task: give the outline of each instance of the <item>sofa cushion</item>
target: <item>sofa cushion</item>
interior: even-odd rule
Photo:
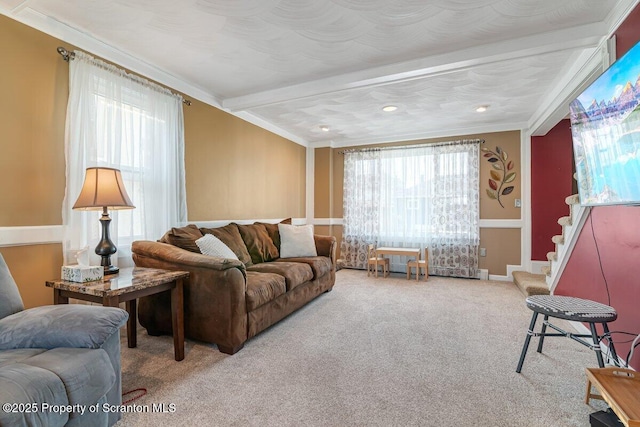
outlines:
[[[286,290],[289,291],[302,284],[313,279],[313,273],[311,268],[308,264],[293,262],[286,262],[271,262],[258,264],[247,268],[247,271],[264,272],[279,274],[285,278]]]
[[[317,279],[323,276],[331,271],[331,259],[327,257],[322,256],[310,257],[293,258],[279,259],[275,262],[296,262],[308,264],[311,268],[313,272],[314,276],[313,280]]]
[[[91,405],[96,402],[110,390],[116,381],[116,375],[106,350],[99,349],[65,348],[61,347],[44,352],[23,361],[21,363],[27,365],[38,367],[54,373],[64,384],[69,404]]]
[[[286,292],[285,278],[278,274],[261,272],[247,271],[247,276],[246,281],[247,287],[246,291],[247,309],[248,313],[259,307],[273,300]]]
[[[36,412],[12,412],[0,411],[0,426],[64,426],[69,419],[69,413],[62,411],[42,411],[40,405],[45,402],[51,405],[69,405],[64,383],[56,374],[46,369],[21,363],[14,363],[0,367],[0,401],[10,403],[36,403],[40,406]]]
[[[200,228],[200,231],[205,234],[212,234],[223,242],[237,255],[238,259],[246,265],[252,265],[251,257],[248,252],[245,244],[235,223],[231,223],[225,226],[214,228]]]
[[[256,224],[260,224],[264,225],[267,231],[278,251],[280,250],[281,243],[279,231],[278,224],[292,224],[292,218],[288,218],[283,220],[279,223],[271,224],[273,223],[268,223],[256,222]]]
[[[317,249],[316,249],[313,229],[313,225],[293,226],[295,225],[278,224],[281,241],[280,254],[280,258],[306,257],[313,256],[317,256]]]
[[[199,228],[195,224],[191,224],[180,228],[175,227],[165,233],[159,241],[163,243],[167,243],[192,252],[200,253],[200,250],[195,241],[203,236],[203,235]]]
[[[279,253],[278,249],[274,244],[272,239],[267,231],[266,227],[262,224],[255,223],[248,225],[237,225],[239,231],[251,258],[253,264],[271,261],[279,257]]]
[[[23,361],[48,350],[43,348],[30,348],[28,349],[20,349],[6,350],[0,351],[0,368],[6,365],[14,363],[18,363]]]

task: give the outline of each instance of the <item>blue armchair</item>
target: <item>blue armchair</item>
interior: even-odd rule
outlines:
[[[74,304],[43,306],[25,310],[17,287],[1,254],[0,257],[0,402],[3,406],[0,410],[0,426],[111,426],[119,420],[121,415],[117,409],[122,402],[121,391],[120,344],[119,329],[126,323],[128,316],[127,312],[118,308]]]

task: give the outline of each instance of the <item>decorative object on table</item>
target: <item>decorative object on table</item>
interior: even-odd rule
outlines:
[[[104,268],[101,266],[75,265],[61,267],[61,276],[62,280],[82,283],[102,280],[104,277]]]
[[[514,181],[516,177],[516,172],[512,171],[514,164],[513,160],[508,160],[508,153],[496,145],[495,152],[483,146],[481,150],[485,153],[484,156],[493,168],[490,172],[489,187],[486,191],[490,199],[497,200],[501,207],[505,208],[499,197],[510,194],[514,189],[514,185],[506,186],[504,185]]]
[[[82,189],[72,209],[95,210],[103,209],[100,220],[102,228],[102,236],[94,252],[101,257],[101,263],[105,275],[118,273],[119,269],[111,264],[111,255],[115,254],[117,250],[109,235],[109,225],[111,220],[107,209],[135,209],[125,189],[120,170],[106,167],[91,167],[87,169]]]

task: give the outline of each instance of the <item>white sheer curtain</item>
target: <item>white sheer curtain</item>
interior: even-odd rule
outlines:
[[[343,241],[341,245],[345,266],[363,269],[366,264],[366,244],[375,243],[380,246],[428,248],[430,274],[463,277],[476,277],[478,266],[479,220],[479,140],[473,140],[415,146],[345,152]],[[404,271],[406,267],[406,258],[392,257],[391,271]],[[367,169],[364,164],[376,165]]]
[[[344,161],[344,192],[343,215],[343,238],[341,244],[341,257],[345,262],[345,266],[364,269],[367,265],[367,244],[376,243],[379,235],[379,228],[381,197],[380,185],[381,179],[379,150],[362,150],[345,153]]]
[[[67,110],[65,144],[66,172],[66,188],[62,211],[64,230],[63,246],[65,263],[74,263],[74,251],[88,246],[92,265],[99,265],[99,258],[93,251],[100,237],[99,211],[85,211],[71,210],[80,192],[87,167],[98,166],[113,167],[121,170],[126,189],[136,209],[130,210],[110,210],[112,221],[110,228],[111,238],[119,249],[112,259],[114,265],[131,266],[130,243],[138,239],[157,239],[170,227],[186,223],[187,217],[184,160],[184,132],[182,98],[159,86],[142,78],[132,75],[80,51],[76,51],[74,60],[70,61],[70,90]]]

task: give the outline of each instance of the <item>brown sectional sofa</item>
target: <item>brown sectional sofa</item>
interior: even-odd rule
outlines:
[[[318,256],[299,258],[279,258],[280,241],[277,224],[256,223],[249,225],[231,224],[218,228],[199,228],[194,225],[170,230],[160,241],[135,241],[132,246],[133,258],[136,266],[189,271],[190,275],[184,289],[185,336],[192,339],[216,344],[222,353],[233,354],[240,350],[247,340],[285,317],[322,293],[330,291],[335,283],[336,261],[336,239],[332,236],[314,236]],[[170,334],[172,330],[170,300],[168,292],[139,299],[138,320],[150,335]],[[238,256],[239,260],[226,259],[203,255],[194,242],[204,233],[213,234],[221,240]]]

